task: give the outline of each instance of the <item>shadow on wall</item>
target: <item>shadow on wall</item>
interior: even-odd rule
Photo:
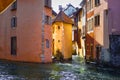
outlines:
[[[85,59],[91,61],[95,61],[99,63],[106,64],[113,66],[117,66],[116,67],[120,66],[120,35],[109,35],[109,40],[110,42],[108,50],[107,48],[104,48],[104,46],[100,45],[101,44],[97,42],[94,38],[94,37],[88,34],[86,34],[86,39],[85,43],[86,51]]]
[[[85,43],[86,53],[85,57],[86,61],[94,61],[98,63],[102,63],[100,62],[105,63],[109,63],[110,61],[110,56],[109,49],[105,49],[101,44],[94,39],[94,37],[93,33],[89,33],[91,34],[86,34],[86,38]]]
[[[63,62],[64,61],[64,57],[61,51],[59,49],[56,51],[56,55],[54,55],[54,57],[53,61],[58,61]]]
[[[109,37],[110,41],[110,47],[111,57],[111,61],[113,65],[120,66],[120,35],[110,35],[110,39]]]

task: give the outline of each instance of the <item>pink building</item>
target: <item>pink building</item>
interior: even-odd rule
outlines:
[[[109,46],[111,47],[109,47],[111,55],[110,54],[111,62],[113,65],[120,66],[120,9],[119,11],[120,5],[120,0],[115,0],[117,1],[111,0],[107,0],[108,2],[108,27],[109,31],[108,29],[109,33],[109,44],[110,42]]]
[[[0,59],[4,59],[16,61],[31,62],[50,62],[53,60],[51,59],[52,53],[52,46],[51,48],[52,42],[51,44],[52,40],[51,21],[52,12],[51,5],[51,0],[17,0],[12,6],[7,9],[4,13],[0,15],[0,53]]]
[[[115,0],[117,1],[111,0],[86,0],[87,2],[87,25],[86,29],[88,30],[87,33],[90,37],[90,33],[93,33],[92,37],[91,37],[93,41],[93,42],[89,43],[94,45],[91,47],[87,47],[89,46],[86,42],[86,52],[89,51],[93,53],[89,56],[92,56],[92,59],[99,62],[101,61],[107,63],[111,63],[116,66],[120,66],[120,29],[119,25],[120,21],[120,13],[119,9],[120,5],[120,0]],[[86,41],[90,42],[91,41],[86,35]],[[89,21],[92,19],[92,20],[90,23]],[[87,52],[86,55],[88,54]],[[87,49],[88,48],[90,49]]]

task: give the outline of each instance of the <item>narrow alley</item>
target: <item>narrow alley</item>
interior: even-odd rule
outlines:
[[[84,60],[82,60],[78,57],[77,56],[73,56],[73,61],[68,63],[60,63],[44,64],[27,63],[10,62],[12,63],[5,61],[0,61],[0,80],[120,80],[120,71],[110,68],[101,67],[97,67],[94,65],[86,65],[84,62]]]

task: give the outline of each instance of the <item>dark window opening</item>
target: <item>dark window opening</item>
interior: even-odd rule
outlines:
[[[11,10],[16,10],[17,8],[17,0],[12,4],[12,6]]]
[[[96,15],[98,16],[95,16],[95,26],[99,26],[100,24],[100,15]]]
[[[17,25],[17,18],[15,17],[14,16],[11,20],[11,27],[16,27]]]
[[[100,0],[95,0],[95,6],[99,6],[100,4]]]
[[[50,44],[48,39],[46,39],[46,48],[49,48],[49,44]]]
[[[15,37],[11,37],[11,55],[17,55],[17,38]]]
[[[60,26],[58,26],[58,29],[60,29]]]
[[[60,40],[57,41],[60,42]]]

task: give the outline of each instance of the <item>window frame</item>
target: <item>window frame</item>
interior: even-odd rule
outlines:
[[[46,41],[46,48],[50,48],[50,42],[47,38]]]
[[[95,28],[96,27],[100,26],[100,14],[96,15],[94,19],[95,24]]]
[[[95,7],[99,6],[100,4],[100,0],[95,0]]]
[[[12,28],[16,28],[17,26],[17,17],[15,16],[14,15],[11,19],[11,26]]]
[[[17,54],[17,38],[18,37],[14,36],[12,37],[11,38],[11,55],[16,56]]]
[[[93,17],[91,18],[87,21],[87,32],[93,31],[94,22],[94,18]]]

